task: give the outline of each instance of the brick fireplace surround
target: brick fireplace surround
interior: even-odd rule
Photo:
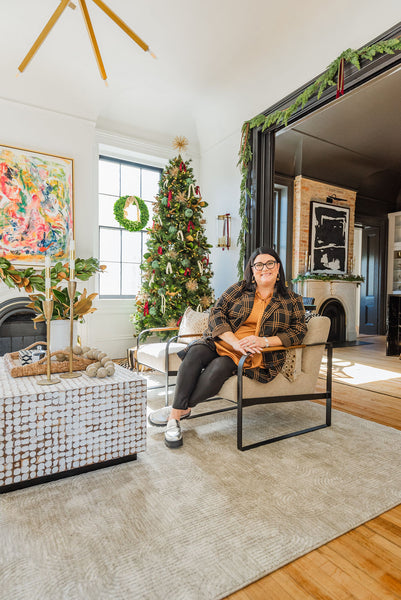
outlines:
[[[347,272],[352,273],[354,262],[354,231],[356,191],[351,190],[306,178],[302,176],[296,176],[294,184],[293,239],[293,277],[305,273],[308,269],[308,263],[310,252],[310,221],[311,217],[310,210],[312,201],[326,203],[327,196],[337,196],[345,201],[334,200],[330,205],[350,208],[349,226]],[[314,297],[317,311],[329,303],[330,299],[335,299],[343,306],[345,315],[345,341],[355,341],[357,336],[356,317],[357,285],[353,282],[341,282],[337,281],[329,282],[310,280],[298,286],[298,292],[305,296]]]

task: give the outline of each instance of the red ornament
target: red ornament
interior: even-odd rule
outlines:
[[[186,167],[185,162],[184,164],[181,160],[179,168],[181,172],[183,169],[185,173],[186,171]]]
[[[200,190],[199,186],[196,186],[195,189],[195,194],[199,196],[200,196]]]
[[[145,303],[143,312],[144,316],[150,315],[149,314],[149,303],[147,300]]]
[[[173,191],[169,190],[168,197],[167,207],[170,208],[171,204],[172,196],[172,192]]]
[[[158,254],[161,255],[163,254],[163,250],[161,246],[159,246],[158,249]]]
[[[186,268],[184,274],[184,276],[191,275],[191,270],[190,268]]]
[[[190,220],[188,224],[187,231],[189,233],[192,227],[193,230],[194,228],[195,230],[195,227],[192,221]]]
[[[176,326],[179,326],[182,319],[182,315],[178,320],[176,324],[178,325]]]

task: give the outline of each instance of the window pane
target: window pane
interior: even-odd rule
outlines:
[[[143,235],[139,232],[129,232],[125,230],[122,230],[122,260],[125,262],[129,262],[140,263],[142,259],[141,236]]]
[[[127,195],[134,196],[140,196],[140,168],[138,167],[122,164],[121,167],[121,196]]]
[[[158,171],[143,169],[142,172],[142,199],[148,201],[154,201],[156,195],[158,191],[158,185],[160,177],[160,172]]]
[[[119,197],[120,193],[120,166],[118,162],[109,161],[103,160],[99,160],[99,193],[104,194],[111,194]]]
[[[107,268],[104,272],[100,274],[99,279],[99,295],[114,295],[112,296],[120,295],[120,263],[103,262]]]
[[[122,263],[122,295],[135,295],[139,291],[141,284],[141,274],[139,264],[127,263]]]
[[[111,196],[99,195],[99,225],[102,225],[112,227],[121,227],[117,221],[114,216],[114,212],[113,211],[115,202],[120,197],[116,196]]]
[[[109,261],[113,261],[120,262],[121,258],[120,247],[121,231],[113,229],[100,228],[100,262]]]

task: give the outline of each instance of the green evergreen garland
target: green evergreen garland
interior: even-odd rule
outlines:
[[[371,60],[378,54],[393,54],[401,49],[401,37],[378,42],[370,46],[366,46],[359,50],[347,49],[331,63],[325,72],[310,85],[295,99],[294,103],[285,109],[275,111],[266,115],[260,114],[243,124],[238,164],[241,170],[242,177],[240,191],[240,209],[241,227],[237,241],[239,248],[239,258],[237,266],[239,279],[243,279],[243,274],[245,251],[245,238],[249,226],[246,211],[247,200],[251,193],[247,188],[247,180],[249,173],[249,165],[252,159],[252,153],[249,138],[250,130],[256,127],[262,127],[262,132],[274,124],[287,126],[289,119],[299,108],[303,108],[310,99],[316,95],[319,99],[327,87],[338,85],[336,80],[341,60],[344,59],[344,63],[349,63],[353,65],[359,70],[361,60]]]
[[[215,299],[210,284],[213,273],[209,261],[209,250],[212,246],[207,241],[202,223],[203,209],[207,204],[201,197],[189,161],[184,162],[180,154],[168,163],[161,176],[156,202],[153,209],[154,219],[152,227],[148,229],[147,249],[141,267],[143,275],[142,288],[135,300],[136,311],[131,317],[137,334],[144,329],[155,327],[176,327],[187,307],[191,307],[195,310],[207,310]]]

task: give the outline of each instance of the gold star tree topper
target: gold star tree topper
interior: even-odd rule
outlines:
[[[182,136],[176,136],[173,141],[173,148],[177,150],[180,153],[185,151],[189,143],[186,137]]]

